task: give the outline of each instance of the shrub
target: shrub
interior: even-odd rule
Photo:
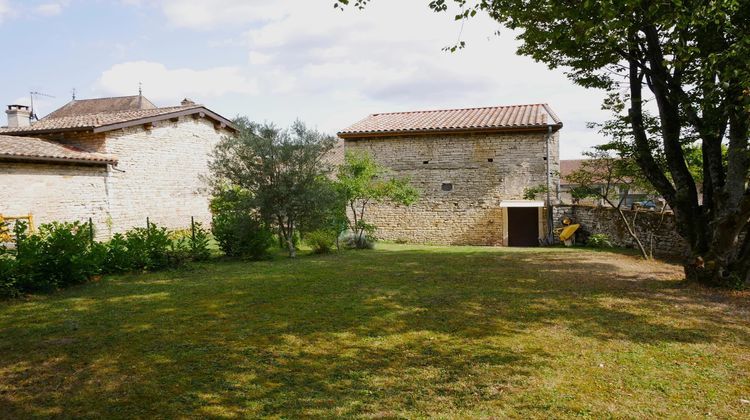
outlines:
[[[103,266],[103,271],[106,273],[114,273],[127,271],[132,269],[134,265],[128,250],[128,242],[124,234],[116,233],[109,242],[105,244],[105,248],[106,254]]]
[[[100,272],[102,253],[91,243],[89,227],[78,222],[68,223],[53,223],[40,225],[38,233],[28,236],[25,223],[18,223],[15,228],[18,240],[15,256],[15,284],[18,291],[23,292],[45,291],[85,282],[92,276]]]
[[[374,236],[370,235],[363,235],[357,234],[350,232],[346,232],[342,234],[339,240],[346,247],[352,249],[373,249],[375,245],[375,240]]]
[[[0,296],[6,297],[31,292],[48,291],[88,281],[93,275],[139,270],[156,270],[180,265],[191,259],[204,259],[210,257],[208,232],[197,223],[194,232],[189,230],[170,232],[165,228],[149,223],[148,227],[131,229],[124,234],[115,234],[108,243],[92,242],[90,226],[79,222],[67,223],[53,223],[41,225],[37,233],[29,235],[26,223],[20,222],[14,226],[14,233],[17,240],[15,251],[0,244]]]
[[[311,247],[313,252],[317,254],[326,254],[331,252],[335,246],[336,240],[336,233],[329,230],[315,230],[317,231],[310,232],[305,235],[305,242]]]
[[[193,230],[188,240],[191,257],[193,260],[202,261],[209,259],[211,254],[209,246],[210,240],[210,234],[208,230],[204,228],[201,223],[195,222],[193,225]]]
[[[11,251],[7,249],[2,245],[0,245],[0,297],[12,297],[17,295],[19,291],[18,291],[16,283],[17,267],[17,262]]]
[[[221,249],[227,256],[234,257],[244,257],[259,258],[267,256],[268,250],[273,244],[274,240],[274,236],[270,229],[266,226],[258,219],[249,215],[233,211],[227,211],[213,214],[212,232]]]
[[[178,255],[180,251],[175,247],[172,234],[166,228],[150,223],[147,228],[139,227],[129,230],[124,234],[115,234],[107,245],[108,250],[106,260],[107,272],[112,273],[136,270],[146,270],[150,271],[177,266],[184,262],[188,258]]]
[[[592,234],[588,239],[587,244],[589,247],[598,248],[609,248],[614,247],[608,235],[604,234]]]

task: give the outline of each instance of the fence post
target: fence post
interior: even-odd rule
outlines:
[[[191,216],[191,234],[192,242],[195,243],[195,233],[196,235],[195,229],[195,225],[194,216]]]
[[[90,243],[93,244],[94,242],[94,231],[93,222],[91,217],[90,216],[88,222],[89,226],[89,235]]]

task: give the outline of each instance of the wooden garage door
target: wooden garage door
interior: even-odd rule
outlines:
[[[534,207],[512,207],[508,209],[508,245],[519,247],[533,247],[539,245],[538,238],[538,217],[539,209]]]

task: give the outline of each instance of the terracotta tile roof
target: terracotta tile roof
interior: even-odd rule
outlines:
[[[373,114],[338,133],[340,137],[345,138],[349,137],[398,134],[417,133],[440,133],[462,131],[500,131],[522,129],[545,129],[549,124],[554,125],[556,130],[562,127],[562,122],[547,104],[532,104],[530,105],[519,105],[461,109],[403,112]]]
[[[77,100],[75,99],[46,116],[45,119],[50,118],[57,118],[70,117],[79,115],[140,110],[157,108],[152,102],[139,94],[134,96],[114,97]]]
[[[46,162],[60,162],[94,164],[117,164],[117,159],[115,156],[106,154],[91,152],[75,147],[44,139],[29,137],[23,137],[0,135],[0,160],[16,160]]]
[[[21,135],[39,133],[52,133],[66,131],[87,131],[102,132],[170,118],[178,116],[202,113],[230,129],[234,129],[230,121],[200,105],[189,105],[187,106],[180,106],[148,109],[75,115],[67,117],[53,118],[47,117],[26,127],[8,128],[0,128],[0,134],[8,134]]]
[[[562,180],[567,180],[567,177],[574,172],[580,169],[582,164],[586,159],[577,159],[575,160],[560,160],[560,176]]]

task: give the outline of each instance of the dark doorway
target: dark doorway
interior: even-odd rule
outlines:
[[[538,236],[538,208],[534,207],[511,207],[507,209],[508,211],[508,245],[516,247],[534,247],[539,245]]]

